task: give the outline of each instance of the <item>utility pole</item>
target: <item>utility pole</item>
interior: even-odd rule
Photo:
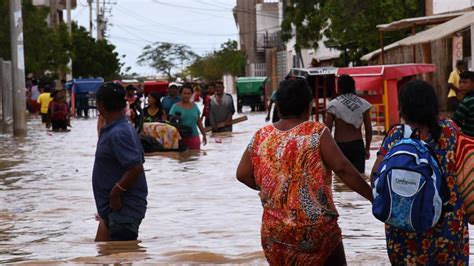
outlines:
[[[92,4],[93,0],[87,0],[89,7],[89,29],[90,37],[92,37],[93,26],[92,17]]]
[[[97,25],[97,40],[103,39],[101,37],[102,22],[100,8],[100,0],[96,0],[96,7]]]
[[[72,38],[72,34],[71,15],[71,0],[66,0],[67,18],[68,31],[70,38]],[[66,79],[67,81],[72,80],[72,61],[70,57],[69,60],[68,65],[69,71],[66,75]]]
[[[13,132],[15,136],[25,136],[27,131],[26,126],[26,108],[25,85],[25,65],[24,56],[23,33],[22,11],[21,6],[21,0],[9,0],[10,30],[11,52],[12,67],[13,103]]]

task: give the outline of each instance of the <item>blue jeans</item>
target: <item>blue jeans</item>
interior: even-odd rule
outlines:
[[[109,232],[110,241],[124,241],[137,240],[139,228],[142,219],[139,219],[127,216],[122,215],[116,212],[112,212],[108,214],[108,218],[106,222]]]

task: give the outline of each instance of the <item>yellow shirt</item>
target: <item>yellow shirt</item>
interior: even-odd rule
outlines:
[[[457,69],[456,69],[451,72],[449,77],[448,82],[449,83],[453,84],[456,88],[459,88],[460,78],[460,77],[459,73]],[[457,94],[455,90],[451,89],[450,89],[448,94],[448,98],[455,97],[457,97]]]
[[[40,112],[40,113],[44,114],[48,113],[48,109],[50,101],[52,100],[49,92],[43,92],[45,93],[41,93],[37,100],[37,102],[41,105]]]

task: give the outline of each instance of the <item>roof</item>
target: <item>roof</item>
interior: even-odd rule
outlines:
[[[238,79],[237,77],[237,82],[241,83],[250,82],[265,82],[267,79],[267,77],[239,77]]]
[[[474,11],[472,12],[468,12],[449,21],[424,31],[418,32],[417,34],[410,36],[398,41],[384,47],[384,52],[394,48],[401,46],[407,46],[434,41],[448,36],[469,26],[474,23]],[[381,53],[381,49],[378,49],[361,57],[361,60],[365,61],[369,61],[374,57]]]
[[[364,61],[368,61],[372,59],[374,57],[380,54],[382,50],[380,48],[367,54],[361,57],[361,60]],[[384,50],[385,52],[392,49],[400,46],[400,41],[398,41],[386,46],[384,46]],[[409,38],[408,36],[407,38]]]
[[[293,76],[310,76],[327,75],[331,75],[336,74],[336,72],[337,68],[333,67],[316,67],[312,68],[294,68],[290,70],[289,74]]]
[[[423,43],[431,42],[448,36],[456,32],[468,27],[474,23],[474,10],[440,25],[434,27],[410,37],[400,41],[400,45],[406,46]]]
[[[356,67],[338,68],[336,74],[337,76],[346,75],[353,77],[356,82],[356,88],[359,90],[381,90],[384,80],[392,80],[424,73],[428,73],[436,71],[436,66],[433,64],[395,64],[393,65],[382,65],[368,66]]]
[[[456,13],[444,14],[428,16],[411,18],[404,19],[400,20],[387,24],[382,24],[376,26],[380,31],[393,31],[411,27],[414,25],[417,26],[423,26],[436,24],[440,24],[465,14],[465,12],[460,12]]]
[[[138,83],[140,82],[136,79],[124,79],[120,81],[123,83]]]
[[[75,79],[74,78],[73,83],[77,84],[94,83],[102,83],[105,81],[101,78],[84,78],[82,79]]]
[[[74,79],[73,82],[74,92],[77,93],[83,93],[96,92],[103,83],[104,82],[102,78],[99,78],[95,79]]]
[[[159,85],[164,84],[168,85],[170,83],[167,81],[144,81],[144,85]]]

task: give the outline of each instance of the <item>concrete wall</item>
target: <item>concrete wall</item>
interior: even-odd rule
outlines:
[[[432,2],[432,8],[433,14],[438,14],[442,13],[458,11],[473,7],[471,6],[474,6],[474,1],[468,0],[431,0],[428,2]],[[429,8],[427,8],[428,12]]]
[[[234,16],[239,32],[239,44],[241,48],[247,56],[247,60],[246,75],[250,75],[250,71],[249,66],[251,64],[257,63],[257,59],[255,43],[256,37],[256,10],[255,8],[256,4],[261,3],[261,0],[237,0],[236,5],[234,9]]]
[[[280,31],[280,27],[282,20],[283,15],[282,12],[283,10],[282,3],[261,3],[256,5],[256,29],[258,34],[264,33],[269,32],[267,33],[272,33]]]

